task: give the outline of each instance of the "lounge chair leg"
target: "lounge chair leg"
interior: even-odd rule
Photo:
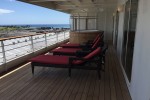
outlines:
[[[34,76],[34,65],[32,64],[31,63],[32,73]]]
[[[101,78],[100,69],[99,68],[97,69],[98,75],[99,81]]]
[[[71,68],[69,68],[69,77],[71,77]]]
[[[105,54],[103,57],[103,67],[104,67],[103,71],[105,72]]]

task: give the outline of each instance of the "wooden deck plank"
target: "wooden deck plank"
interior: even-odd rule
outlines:
[[[50,92],[51,94],[51,91],[55,88],[55,84],[56,86],[58,82],[59,84],[59,81],[61,81],[59,76],[65,76],[65,73],[63,71],[65,70],[59,71],[61,70],[56,70],[56,74],[55,72],[53,77],[48,77],[47,81],[48,79],[47,84],[47,85],[42,88],[41,91],[40,93],[39,91],[38,97],[37,95],[34,99],[38,100],[45,99],[46,99],[49,94]],[[49,76],[52,74],[47,75]]]
[[[109,62],[109,57],[110,56],[106,56],[106,60],[107,58],[105,66],[106,67],[105,70],[105,77],[104,82],[105,80],[104,89],[105,100],[110,100],[111,95],[110,92],[110,79],[109,66],[110,60]],[[109,55],[109,52],[107,52],[108,54]]]
[[[51,76],[49,73],[45,76],[43,81],[38,83],[41,83],[39,84],[35,87],[37,88],[32,91],[33,93],[32,95],[32,93],[29,95],[30,99],[34,99],[38,100],[39,98],[40,97],[41,97],[44,95],[42,94],[46,92],[43,92],[47,90],[44,90],[48,88],[48,84],[51,84],[52,87],[54,82],[55,83],[57,79],[59,82],[59,78],[57,78],[58,75],[62,75],[65,73],[57,73],[55,70],[56,74],[55,72],[53,76],[53,73]],[[54,81],[53,82],[52,84],[50,80]],[[58,71],[58,70],[57,69],[57,71]],[[51,71],[51,73],[52,73],[52,72]],[[43,98],[44,98],[45,97],[43,97]]]
[[[32,76],[30,65],[27,66],[1,79],[0,80],[0,100],[47,100],[63,100],[61,99],[68,100],[131,100],[131,99],[122,71],[114,49],[112,46],[109,46],[109,49],[106,55],[106,66],[105,72],[101,72],[101,76],[102,76],[101,80],[98,80],[97,71],[76,70],[72,70],[72,75],[70,79],[68,77],[68,71],[69,70],[65,69],[45,68],[35,67],[35,74],[36,75]]]
[[[68,76],[68,78],[64,80],[64,81],[60,86],[58,90],[57,88],[57,90],[53,96],[52,96],[51,100],[56,100],[57,99],[59,95],[62,91],[66,85],[70,78]],[[39,98],[39,100],[40,100],[40,99]]]
[[[69,100],[74,100],[78,92],[79,88],[79,86],[80,86],[83,79],[84,75],[80,75],[82,76],[78,78],[80,79],[77,81],[75,86],[70,95]],[[82,74],[85,74],[85,72],[84,70]]]
[[[101,78],[100,89],[99,96],[99,100],[104,100],[105,99],[104,95],[105,91],[104,92],[105,79],[104,80],[105,76],[105,73],[100,74],[102,75]]]
[[[80,74],[82,73],[78,73],[76,78],[75,76],[74,79],[71,79],[73,82],[68,89],[66,93],[63,98],[63,100],[69,100],[69,98],[71,94],[71,93],[73,90],[80,77]],[[82,71],[80,70],[79,70],[80,72]],[[71,78],[72,78],[72,77],[71,76]]]
[[[8,98],[9,97],[20,90],[21,88],[22,90],[22,85],[25,86],[24,82],[25,83],[29,81],[28,80],[32,79],[28,76],[30,75],[31,77],[31,74],[26,74],[24,75],[23,76],[18,78],[18,80],[16,79],[13,80],[13,82],[11,81],[7,83],[8,84],[5,83],[3,83],[7,85],[6,86],[6,88],[5,86],[2,90],[1,88],[0,95],[1,97],[5,97]],[[16,76],[20,76],[22,75],[18,75]]]
[[[91,79],[90,87],[88,92],[87,99],[85,100],[92,100],[93,98],[94,92],[96,81],[97,80],[95,79],[100,80],[96,78],[98,77],[97,75],[97,71],[93,72],[92,73],[92,81]]]
[[[57,100],[62,100],[64,97],[67,91],[72,84],[74,82],[68,78],[68,81],[65,85],[65,86],[57,98]],[[75,74],[75,76],[76,76],[76,75]]]
[[[93,96],[94,97],[90,100],[98,100],[99,99],[100,87],[101,81],[100,83],[101,80],[96,79],[95,82],[96,80],[95,85],[93,93],[94,91]]]
[[[10,86],[10,83],[14,82],[14,80],[18,80],[18,78],[20,78],[27,74],[30,69],[28,67],[25,67],[26,68],[20,69],[21,70],[14,73],[12,75],[10,75],[2,79],[1,79],[1,81],[0,81],[0,91],[1,89],[4,89],[4,87],[5,87],[9,85]],[[22,71],[24,69],[25,71]],[[20,76],[22,76],[20,77]],[[4,83],[6,83],[4,84]],[[8,88],[8,87],[7,87]],[[6,89],[6,88],[5,88]]]
[[[82,94],[81,100],[86,100],[87,98],[88,93],[90,86],[90,84],[92,80],[91,71],[89,72],[90,74],[86,82],[83,93]]]
[[[119,79],[120,81],[121,89],[124,100],[131,100],[131,96],[129,95],[129,91],[126,84],[125,79],[123,75],[123,73],[120,67],[119,62],[117,55],[114,55],[117,53],[115,51],[111,46],[112,50],[112,54],[111,52],[112,57],[116,58],[114,60],[115,65],[116,63],[116,71],[118,74]]]
[[[45,96],[46,98],[46,96],[48,93],[47,94],[49,87],[53,86],[53,85],[55,82],[56,81],[60,78],[57,77],[57,74],[60,75],[60,72],[59,74],[57,69],[56,74],[54,74],[50,75],[51,77],[47,77],[47,80],[49,81],[43,82],[46,84],[42,87],[41,88],[37,94],[34,98],[34,99],[39,100],[43,99]],[[49,74],[47,75],[49,76]]]
[[[43,99],[47,99],[51,100],[51,98],[55,92],[59,87],[62,82],[65,81],[64,78],[64,77],[61,78],[57,76],[58,78],[54,83],[53,81],[53,85],[51,85],[49,89],[47,91],[47,96],[43,97]],[[61,74],[59,76],[65,76],[65,73]]]
[[[28,93],[28,91],[33,88],[34,85],[32,84],[37,82],[40,81],[37,77],[36,79],[36,74],[34,77],[33,75],[31,79],[30,77],[30,80],[23,82],[25,83],[20,84],[22,87],[17,91],[19,92],[15,92],[13,96],[12,94],[12,97],[9,97],[13,99],[18,99],[23,95],[29,94]],[[40,74],[44,71],[41,71],[37,73],[37,72],[35,73]]]
[[[76,96],[75,99],[76,100],[80,100],[82,96],[84,88],[85,88],[85,85],[89,75],[89,70],[86,75],[82,81]]]
[[[38,78],[38,75],[37,77],[35,76],[33,77],[33,81],[29,82],[31,83],[27,85],[28,86],[23,89],[25,91],[20,93],[23,93],[21,94],[16,98],[20,100],[25,100],[29,99],[33,97],[36,91],[40,86],[40,84],[42,84],[46,78],[45,76],[47,75],[44,75],[49,73],[47,72],[41,72],[41,74],[43,77]],[[26,89],[27,88],[29,89]],[[33,96],[32,97],[32,95],[33,95]]]
[[[111,99],[113,100],[117,100],[116,95],[115,83],[114,79],[113,68],[115,67],[110,67],[110,66],[114,66],[114,61],[113,63],[111,58],[113,58],[109,56],[108,62],[109,60],[109,65],[110,77],[110,87]],[[110,55],[110,54],[109,53],[109,55]]]

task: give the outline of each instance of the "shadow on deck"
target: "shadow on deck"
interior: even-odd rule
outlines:
[[[0,100],[32,100],[30,99],[37,100],[68,100],[120,100],[131,100],[122,72],[117,58],[116,53],[112,46],[109,46],[109,49],[106,55],[106,71],[101,73],[103,79],[99,80],[98,79],[97,72],[95,71],[81,70],[72,70],[72,75],[70,79],[68,77],[68,71],[69,70],[65,69],[45,68],[35,67],[35,74],[36,75],[32,76],[30,65],[28,65],[25,67],[15,72],[8,76],[1,79],[0,80]]]

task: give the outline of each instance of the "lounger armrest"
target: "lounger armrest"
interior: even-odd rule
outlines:
[[[71,63],[76,60],[79,60],[86,61],[86,59],[77,57],[69,57],[69,62],[71,62]]]
[[[92,44],[94,42],[91,40],[87,40],[89,41],[82,43],[85,44]]]
[[[85,58],[79,58],[73,57],[69,57],[69,65],[72,65],[73,63],[73,61],[79,60],[83,60]]]
[[[102,48],[102,53],[104,56],[108,48],[108,46],[109,45],[105,44],[104,45]]]
[[[91,48],[92,46],[92,44],[88,44],[84,43],[85,44],[80,44],[80,47],[83,48]]]
[[[91,47],[87,46],[83,47],[82,46],[82,51],[87,51],[91,50]]]
[[[103,41],[101,41],[99,45],[101,47],[103,47],[105,45]]]
[[[73,57],[71,57],[70,56],[69,61],[70,66],[73,62],[73,61],[80,60],[86,62],[99,62],[99,59],[89,59],[79,58],[75,57],[77,58]]]
[[[85,43],[89,43],[89,44],[93,42],[93,40],[89,40]]]
[[[92,50],[87,51],[80,50],[76,51],[76,57],[83,57],[90,53],[91,51]]]
[[[92,50],[92,45],[90,44],[91,45],[84,46],[82,47],[81,45],[82,50],[85,51]],[[105,45],[103,41],[101,41],[99,45],[95,48],[93,48],[93,50],[97,48],[98,47],[103,47]]]

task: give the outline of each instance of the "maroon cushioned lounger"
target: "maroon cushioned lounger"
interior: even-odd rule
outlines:
[[[69,70],[69,78],[71,75],[71,69],[82,69],[97,70],[98,74],[99,79],[100,78],[101,62],[102,58],[101,57],[101,48],[99,47],[84,57],[80,58],[74,57],[65,56],[49,55],[42,55],[35,57],[29,60],[31,61],[32,72],[34,75],[34,67],[37,66],[42,67],[40,66],[44,67],[48,67],[63,68],[68,68]],[[98,66],[86,66],[85,67],[85,63],[94,63]],[[88,64],[86,64],[86,65],[90,65]]]

